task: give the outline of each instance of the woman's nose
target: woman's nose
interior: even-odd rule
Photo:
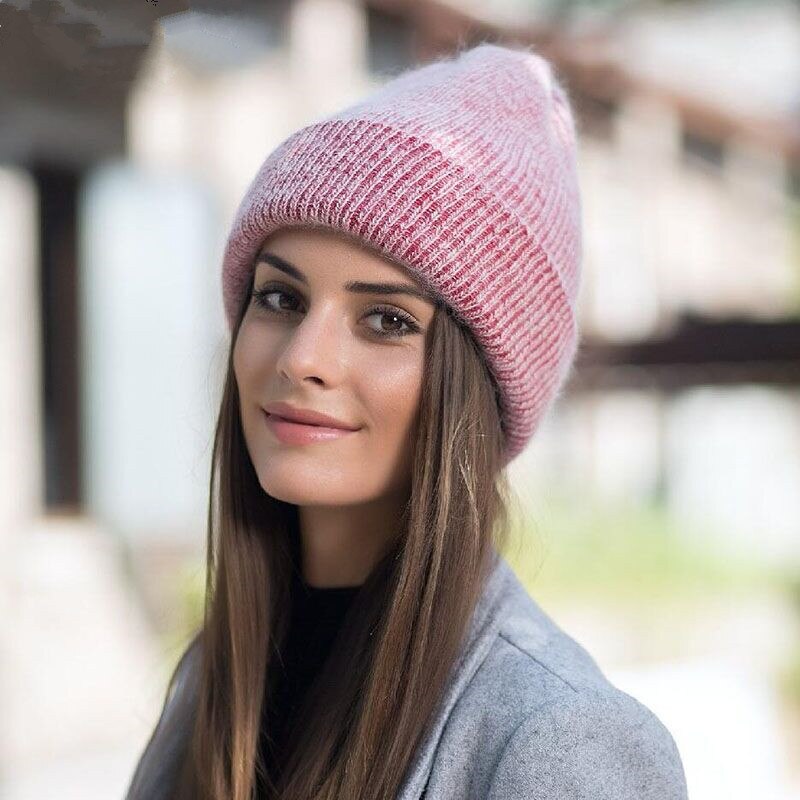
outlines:
[[[332,380],[346,361],[347,335],[340,314],[333,309],[319,309],[316,313],[312,312],[305,315],[299,323],[290,329],[278,358],[278,368],[299,380],[310,374]]]

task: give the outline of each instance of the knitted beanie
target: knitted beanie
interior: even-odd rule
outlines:
[[[575,312],[582,249],[581,210],[576,159],[576,129],[567,94],[556,79],[551,63],[531,50],[485,43],[399,74],[362,101],[332,115],[313,121],[286,138],[264,161],[239,206],[224,251],[222,277],[225,312],[231,331],[253,274],[255,257],[267,235],[281,227],[295,225],[325,226],[355,237],[404,267],[447,305],[456,318],[471,329],[496,383],[498,405],[504,433],[504,466],[521,452],[561,390],[573,362],[579,338]]]

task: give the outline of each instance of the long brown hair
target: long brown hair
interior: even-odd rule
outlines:
[[[198,696],[193,728],[173,797],[209,800],[252,800],[258,784],[268,798],[385,800],[397,794],[416,747],[423,738],[462,646],[470,620],[496,551],[504,547],[508,530],[509,483],[500,462],[503,437],[496,387],[472,334],[444,303],[437,308],[428,334],[410,493],[397,529],[400,533],[357,593],[330,652],[289,731],[278,774],[269,774],[259,757],[259,737],[263,735],[262,708],[269,695],[286,630],[293,562],[298,536],[297,507],[269,496],[260,485],[244,442],[232,356],[237,334],[251,298],[247,291],[235,322],[213,448],[207,528],[206,588],[203,625],[188,647],[200,646]]]

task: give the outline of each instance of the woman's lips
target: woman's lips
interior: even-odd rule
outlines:
[[[266,425],[278,440],[286,444],[307,444],[315,442],[337,439],[353,434],[357,431],[294,422],[279,416],[264,412]]]

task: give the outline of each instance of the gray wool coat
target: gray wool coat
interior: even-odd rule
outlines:
[[[610,683],[585,649],[562,630],[529,595],[506,560],[498,555],[474,614],[462,652],[429,733],[416,752],[396,800],[676,800],[687,800],[686,780],[680,755],[671,733],[648,707]],[[126,800],[165,800],[175,777],[178,756],[183,750],[191,716],[192,674],[197,655],[189,650],[178,674],[178,679],[133,776]]]

